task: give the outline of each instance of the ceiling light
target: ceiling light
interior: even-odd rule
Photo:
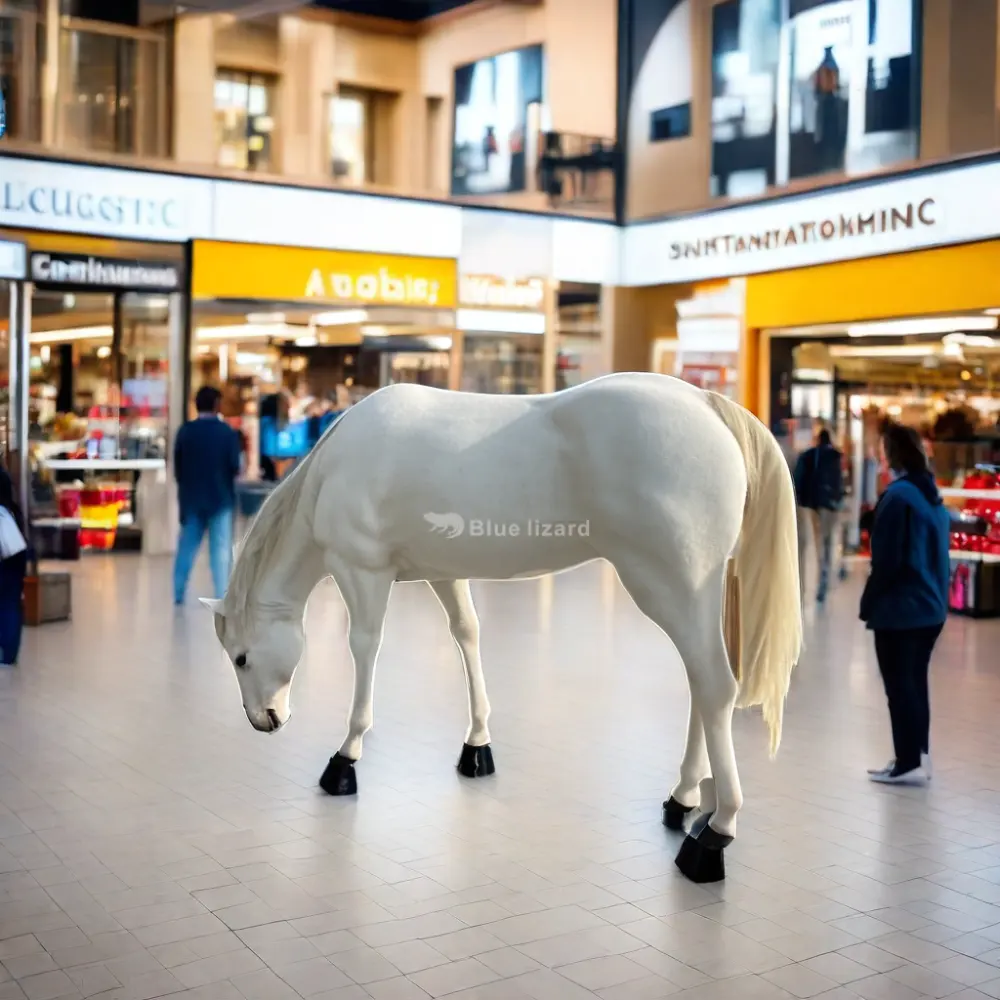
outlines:
[[[831,346],[829,355],[833,358],[921,358],[935,355],[938,349],[937,345],[925,344],[901,345],[874,345],[866,347]]]
[[[996,330],[1000,324],[1000,316],[956,316],[954,317],[935,317],[854,324],[847,327],[848,336],[855,338],[862,337],[947,334],[956,331],[989,330]]]
[[[103,345],[97,349],[96,354],[99,359],[104,359],[109,358],[112,352],[111,347],[107,345]]]
[[[284,323],[286,320],[286,314],[282,312],[262,312],[258,313],[251,313],[247,314],[246,319],[247,323],[253,324]]]
[[[310,321],[317,326],[326,326],[347,325],[364,323],[368,318],[368,311],[356,309],[344,309],[346,310],[328,311],[315,314]]]
[[[102,339],[111,339],[113,335],[113,326],[93,326],[58,330],[33,332],[30,336],[30,344],[55,344],[81,340]]]
[[[202,327],[197,330],[196,337],[200,341],[213,340],[240,340],[270,338],[278,337],[282,335],[293,336],[284,324],[243,324],[237,325],[210,327]]]
[[[318,345],[318,338],[314,335],[305,335],[297,338],[294,342],[297,347],[313,347]]]

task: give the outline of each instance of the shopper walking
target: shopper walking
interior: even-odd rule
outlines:
[[[23,626],[23,591],[28,559],[28,547],[25,536],[26,528],[23,513],[16,499],[12,480],[6,469],[0,468],[0,664],[7,666],[16,665],[19,653]]]
[[[930,778],[929,733],[930,728],[929,667],[933,649],[946,620],[950,571],[949,560],[950,517],[931,474],[919,435],[909,428],[891,424],[882,434],[883,449],[894,479],[877,504],[871,539],[871,572],[861,600],[860,617],[874,633],[876,654],[887,697],[895,757],[886,767],[868,772],[871,779],[879,783],[923,784]]]
[[[202,387],[194,398],[198,416],[183,425],[178,432],[174,449],[174,469],[177,482],[181,528],[174,568],[174,595],[177,606],[183,604],[191,571],[206,532],[209,540],[209,557],[216,598],[222,599],[228,584],[234,538],[235,482],[241,470],[242,450],[240,436],[219,417],[222,394],[214,387]]]
[[[844,492],[841,454],[832,444],[829,431],[823,428],[817,436],[815,446],[806,450],[797,461],[793,477],[798,505],[807,512],[807,520],[811,525],[817,555],[818,577],[817,602],[824,602],[828,592],[830,573],[836,550],[836,535],[840,522],[840,513]],[[807,532],[799,531],[800,580],[804,589],[804,560]]]

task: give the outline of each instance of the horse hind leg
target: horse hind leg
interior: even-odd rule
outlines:
[[[704,726],[698,706],[692,696],[690,701],[686,745],[680,768],[678,781],[671,792],[669,799],[663,804],[663,823],[669,830],[682,831],[686,817],[703,804],[701,788],[703,782],[710,779],[710,770]]]
[[[698,798],[715,799],[701,803],[705,807],[714,806],[711,813],[704,811],[678,855],[678,866],[694,881],[715,881],[724,877],[722,851],[735,836],[737,816],[743,802],[732,737],[732,718],[739,686],[730,665],[722,630],[724,567],[708,575],[697,591],[665,582],[669,575],[666,563],[660,566],[630,559],[626,565],[615,564],[623,584],[641,610],[670,637],[682,658],[689,683],[692,709],[689,719],[688,744],[677,789],[684,797],[677,802],[693,808],[696,795],[692,786],[699,784]],[[702,732],[713,781],[707,782],[701,750]],[[696,720],[702,721],[700,733]]]
[[[469,580],[451,581],[437,581],[430,584],[447,615],[451,633],[460,653],[467,682],[470,721],[457,769],[463,776],[473,778],[495,773],[488,724],[490,709],[481,659],[479,619],[473,602]]]

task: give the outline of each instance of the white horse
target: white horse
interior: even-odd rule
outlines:
[[[677,860],[683,871],[697,881],[722,878],[722,850],[733,837],[742,799],[732,736],[733,707],[762,705],[774,754],[779,744],[784,701],[802,641],[795,504],[789,470],[775,439],[753,415],[728,399],[659,374],[613,374],[552,395],[507,396],[460,393],[404,384],[383,388],[347,412],[264,503],[241,547],[224,601],[203,601],[214,611],[217,635],[235,667],[246,713],[255,730],[273,733],[288,721],[290,683],[303,650],[305,603],[320,580],[332,575],[347,606],[355,683],[347,737],[320,780],[331,795],[356,792],[355,766],[373,721],[373,676],[392,584],[426,580],[443,606],[464,665],[471,718],[458,770],[469,776],[492,773],[487,696],[480,656],[479,624],[470,594],[470,579],[510,580],[536,577],[602,558],[610,561],[638,607],[670,637],[683,659],[691,693],[687,740],[678,781],[664,807],[664,823],[676,830],[697,806],[702,812]]]

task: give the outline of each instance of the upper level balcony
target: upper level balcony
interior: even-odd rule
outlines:
[[[340,2],[294,7],[286,0],[239,6],[240,0],[197,0],[182,11],[170,4],[102,4],[79,0],[0,0],[0,79],[8,111],[7,148],[61,154],[69,158],[330,187],[601,218],[613,218],[619,157],[615,134],[615,0],[478,0],[474,3],[409,6],[452,9],[424,20],[394,20],[351,13],[361,7],[389,11],[393,4]]]

